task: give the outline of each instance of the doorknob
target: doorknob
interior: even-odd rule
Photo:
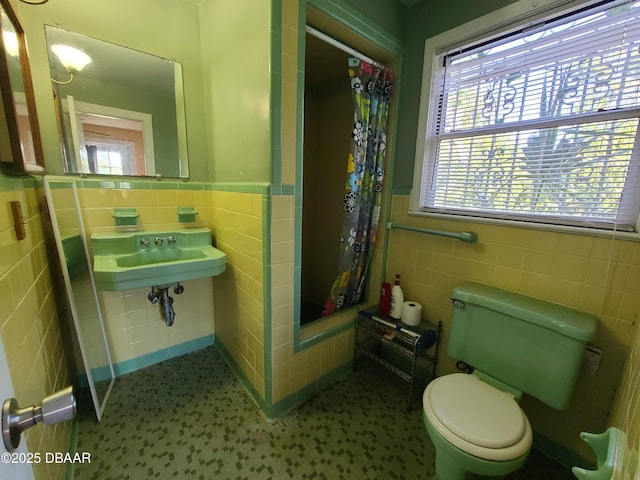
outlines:
[[[19,445],[22,432],[42,421],[46,425],[54,424],[74,418],[76,413],[76,402],[72,385],[53,394],[47,397],[43,400],[41,405],[20,408],[15,398],[5,400],[2,409],[2,434],[5,448],[9,452],[14,451]]]

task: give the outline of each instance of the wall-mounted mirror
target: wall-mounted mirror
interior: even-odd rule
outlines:
[[[0,85],[2,100],[2,111],[0,111],[0,162],[8,172],[24,173],[22,172],[42,173],[44,169],[43,153],[40,138],[40,133],[35,106],[35,101],[24,33],[19,21],[8,0],[0,0],[0,78]]]
[[[189,178],[188,167],[182,69],[179,63],[60,28],[47,25],[45,29],[51,76],[61,132],[65,159],[64,172],[71,173],[172,177]]]
[[[98,298],[92,273],[91,262],[87,246],[84,226],[80,212],[77,191],[74,181],[54,180],[45,176],[44,186],[55,239],[67,296],[69,310],[72,316],[84,368],[84,372],[80,372],[80,384],[89,386],[98,421],[102,418],[106,403],[114,382],[115,377]]]

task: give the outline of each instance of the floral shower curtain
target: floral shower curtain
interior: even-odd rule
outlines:
[[[355,58],[349,58],[349,73],[355,110],[351,147],[348,157],[345,188],[342,233],[340,240],[340,257],[337,275],[321,315],[326,316],[338,310],[358,303],[362,295],[367,273],[375,243],[380,214],[386,145],[386,135],[388,114],[393,80],[393,73],[388,69],[370,64]]]

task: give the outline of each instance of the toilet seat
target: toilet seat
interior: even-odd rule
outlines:
[[[529,421],[512,396],[485,383],[472,375],[457,373],[437,378],[428,385],[423,395],[423,406],[425,414],[436,431],[456,447],[474,456],[489,460],[510,460],[525,454],[530,450],[532,442],[532,433]]]

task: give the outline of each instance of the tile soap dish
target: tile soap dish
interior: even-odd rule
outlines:
[[[137,212],[135,207],[115,207],[113,217],[115,220],[115,225],[118,230],[123,230],[130,231],[138,229],[138,221],[139,215]]]
[[[178,215],[178,220],[180,223],[195,222],[196,218],[195,218],[198,212],[196,212],[194,207],[178,207],[177,211]]]

